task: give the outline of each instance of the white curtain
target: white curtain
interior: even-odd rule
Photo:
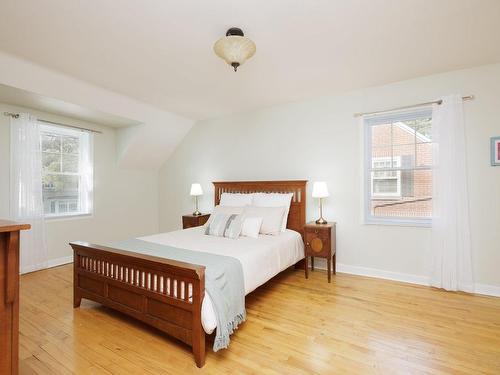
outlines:
[[[28,114],[20,114],[18,118],[11,118],[11,131],[10,202],[10,211],[12,220],[31,224],[31,229],[27,231],[21,231],[20,264],[21,273],[30,272],[47,267],[48,254],[46,240],[44,217],[44,211],[42,195],[42,165],[40,135],[40,127],[35,118]]]
[[[433,210],[432,233],[432,255],[433,259],[431,275],[431,285],[448,290],[472,292],[473,288],[469,218],[469,206],[467,180],[465,133],[462,96],[454,95],[442,98],[442,105],[434,105],[432,123],[434,148],[433,149],[434,168],[433,175]]]
[[[90,132],[81,132],[79,138],[79,171],[81,175],[79,183],[79,211],[85,213],[91,213],[93,210],[92,204],[93,184],[93,134]]]

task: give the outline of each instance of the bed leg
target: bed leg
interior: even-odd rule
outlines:
[[[192,349],[197,367],[200,368],[204,366],[206,353],[205,350],[205,333],[202,328],[200,323],[200,325],[198,328],[193,330],[193,334]]]
[[[202,304],[205,293],[205,279],[204,268],[199,274],[199,282],[193,283],[193,294],[192,298],[193,302],[192,319],[192,350],[197,367],[200,368],[204,366],[206,353],[205,348],[205,332],[202,326],[202,321],[201,317],[202,311]]]
[[[80,256],[77,251],[76,249],[73,249],[74,254],[73,257],[74,261],[73,262],[73,304],[74,308],[76,308],[80,307],[81,301],[82,298],[78,292],[77,288],[78,286],[78,277],[77,268],[80,263]]]
[[[80,307],[82,297],[77,294],[75,290],[73,298],[74,296],[73,300],[74,298],[73,304],[74,308],[76,308]]]

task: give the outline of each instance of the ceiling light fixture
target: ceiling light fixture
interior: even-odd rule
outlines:
[[[245,37],[243,31],[239,28],[232,27],[226,32],[226,36],[219,39],[214,45],[214,52],[221,58],[234,68],[235,73],[238,67],[255,54],[256,50],[256,46],[253,41]]]

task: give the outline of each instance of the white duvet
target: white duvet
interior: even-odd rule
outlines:
[[[137,238],[141,240],[174,247],[234,257],[240,261],[243,271],[245,290],[245,294],[248,294],[282,271],[291,266],[304,257],[304,248],[302,238],[299,233],[288,229],[278,235],[261,235],[257,238],[243,237],[236,239],[230,239],[222,237],[204,235],[204,227],[198,227]],[[217,325],[215,313],[209,296],[206,293],[202,306],[202,324],[205,332],[209,334],[213,332]]]

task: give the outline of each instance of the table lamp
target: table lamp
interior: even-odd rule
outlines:
[[[319,198],[319,202],[320,218],[316,220],[316,224],[327,224],[327,221],[323,218],[322,213],[322,198],[325,198],[329,196],[328,190],[326,182],[320,181],[316,182],[314,182],[312,194],[313,199],[314,198]]]
[[[198,216],[202,214],[198,209],[198,196],[199,196],[203,195],[203,191],[201,185],[198,183],[193,183],[191,186],[190,195],[195,197],[195,211],[193,212],[193,216]]]

